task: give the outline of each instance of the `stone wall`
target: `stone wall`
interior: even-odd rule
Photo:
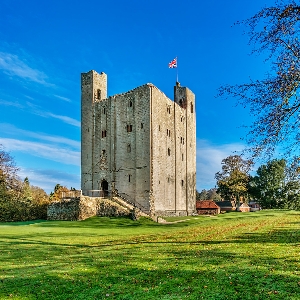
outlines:
[[[67,221],[83,220],[93,216],[103,216],[112,217],[127,216],[131,216],[132,212],[131,210],[120,205],[108,199],[98,198],[94,198],[83,196],[79,198],[59,201],[54,202],[49,205],[47,211],[47,219],[50,220],[69,220]]]

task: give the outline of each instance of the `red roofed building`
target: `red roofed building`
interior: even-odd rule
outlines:
[[[210,200],[200,200],[196,201],[196,208],[198,215],[204,214],[215,215],[220,213],[220,208],[214,201]]]

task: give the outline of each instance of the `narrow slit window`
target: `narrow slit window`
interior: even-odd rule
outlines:
[[[127,152],[130,153],[131,151],[131,145],[129,143],[127,146]]]
[[[131,182],[131,175],[128,175],[128,182]]]
[[[104,130],[102,132],[102,138],[106,137],[107,136],[107,132],[108,131]]]
[[[142,122],[141,124],[141,129],[143,129],[143,125],[144,126]]]
[[[193,113],[193,103],[191,103],[191,113]]]
[[[184,186],[184,180],[181,180],[181,186]]]
[[[104,106],[103,110],[103,114],[106,114],[106,108]]]
[[[132,132],[132,125],[127,125],[127,132]]]
[[[129,101],[129,107],[132,107],[133,106],[133,102],[131,101]]]
[[[184,154],[182,154],[182,162],[184,159]]]
[[[171,151],[169,147],[168,149],[168,156],[172,155],[171,154]]]
[[[99,88],[97,91],[97,99],[101,99],[101,91]]]

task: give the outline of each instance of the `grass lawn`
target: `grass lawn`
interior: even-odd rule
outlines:
[[[0,299],[137,299],[141,300],[148,299],[300,299],[300,212],[290,211],[269,211],[250,213],[229,213],[213,217],[188,217],[182,222],[171,224],[158,224],[146,219],[135,221],[124,218],[92,218],[81,222],[39,221],[16,223],[0,223]]]

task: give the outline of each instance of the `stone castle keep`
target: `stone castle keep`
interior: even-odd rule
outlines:
[[[133,204],[145,213],[153,215],[189,215],[195,211],[196,160],[195,107],[195,96],[187,87],[181,87],[178,82],[174,88],[174,101],[170,100],[167,96],[152,84],[146,84],[125,93],[107,97],[107,74],[93,71],[81,74],[81,187],[83,196],[98,197],[117,196]]]

